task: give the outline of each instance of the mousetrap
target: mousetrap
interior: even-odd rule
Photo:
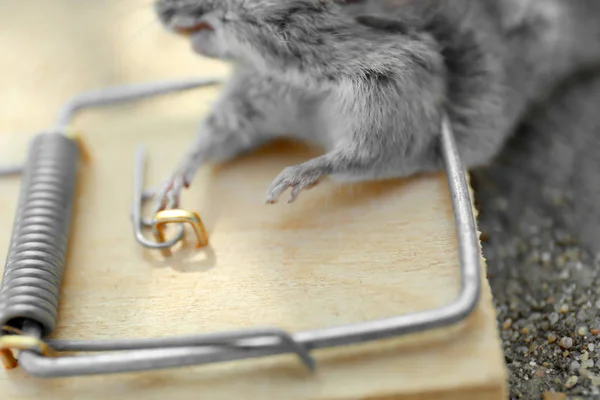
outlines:
[[[6,368],[20,368],[35,378],[52,378],[148,371],[292,354],[308,371],[319,371],[319,364],[313,356],[316,350],[375,342],[457,324],[473,314],[479,304],[482,281],[479,242],[467,182],[448,122],[444,120],[441,129],[441,146],[446,172],[446,181],[453,214],[458,253],[443,256],[459,260],[459,269],[452,270],[461,288],[451,301],[430,308],[395,316],[387,315],[363,322],[342,323],[294,331],[275,326],[233,329],[195,335],[146,338],[113,338],[100,340],[50,339],[59,325],[59,301],[65,266],[71,270],[86,266],[67,262],[71,238],[75,235],[80,242],[87,232],[72,232],[72,220],[77,217],[76,202],[78,163],[85,155],[85,149],[68,124],[74,113],[84,108],[100,106],[216,84],[214,80],[190,80],[190,81],[122,87],[83,94],[67,104],[62,110],[55,128],[34,138],[30,147],[28,160],[22,171],[21,190],[0,292],[0,358]],[[147,260],[137,252],[140,246],[152,252],[153,263],[168,265],[179,254],[174,248],[182,244],[190,233],[194,235],[192,252],[211,254],[210,236],[203,220],[214,218],[209,214],[183,209],[168,209],[150,218],[143,218],[143,204],[150,197],[144,190],[146,150],[136,144],[132,178],[127,180],[133,200],[129,216],[121,209],[120,219],[130,224],[130,242],[119,243],[142,260]],[[171,236],[165,233],[167,224],[175,227]],[[20,170],[12,167],[1,172],[14,174]],[[135,314],[125,324],[136,326]],[[174,290],[168,296],[189,296]],[[102,300],[98,299],[97,312],[102,314]],[[124,156],[125,152],[115,149],[114,157]],[[359,251],[356,247],[346,247],[344,252]],[[279,215],[286,210],[272,208],[272,212]],[[273,247],[262,250],[265,254],[279,249]],[[251,317],[244,326],[255,326]],[[205,201],[212,196],[209,192],[202,194]],[[152,239],[143,233],[145,229],[151,231]],[[310,207],[311,200],[303,199],[306,207]],[[268,159],[259,164],[267,169]],[[114,182],[124,180],[122,176],[116,176]],[[325,195],[319,187],[316,195]],[[252,167],[246,167],[246,172],[251,173]],[[219,185],[222,190],[232,190]]]

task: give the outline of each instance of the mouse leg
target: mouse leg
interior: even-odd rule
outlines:
[[[184,188],[189,188],[196,173],[201,166],[208,162],[224,162],[245,151],[252,149],[253,145],[259,145],[258,140],[248,143],[237,131],[225,129],[209,123],[203,124],[193,143],[192,150],[187,152],[166,181],[153,190],[155,199],[154,211],[157,212],[166,208],[179,208],[181,194]]]
[[[287,189],[292,189],[287,203],[293,203],[300,193],[315,186],[326,177],[330,175],[343,175],[354,176],[369,175],[369,171],[373,170],[380,159],[379,155],[375,153],[368,155],[356,148],[348,147],[335,150],[301,164],[285,168],[272,182],[267,191],[266,203],[275,204]]]
[[[315,186],[324,177],[330,173],[328,166],[327,157],[322,157],[314,159],[302,164],[285,168],[276,178],[271,184],[268,190],[266,202],[270,204],[275,204],[283,193],[285,191],[290,188],[292,189],[288,203],[292,203],[297,197],[302,190],[309,189]]]
[[[285,85],[248,67],[239,67],[235,72],[207,117],[203,120],[189,150],[166,181],[153,191],[155,202],[154,211],[157,212],[166,208],[174,208],[179,206],[182,190],[189,187],[196,173],[201,166],[209,162],[226,162],[245,152],[253,150],[286,130],[286,122],[284,118],[295,105],[296,98]]]

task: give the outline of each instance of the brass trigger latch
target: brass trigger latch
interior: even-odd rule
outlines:
[[[146,248],[156,249],[160,250],[164,256],[169,256],[173,246],[183,239],[184,230],[182,224],[189,224],[193,229],[197,239],[196,248],[201,248],[208,245],[208,235],[203,222],[198,213],[181,209],[168,209],[157,212],[152,220],[144,220],[142,217],[142,209],[144,202],[154,195],[144,192],[143,187],[145,160],[145,149],[141,146],[136,153],[134,172],[134,201],[132,209],[132,216],[136,240]],[[179,226],[174,238],[167,240],[165,232],[166,227],[171,224],[178,224]],[[155,242],[146,239],[142,232],[143,227],[151,228],[154,236]]]

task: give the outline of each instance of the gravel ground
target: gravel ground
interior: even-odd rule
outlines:
[[[600,73],[575,82],[558,92],[550,106],[542,107],[533,113],[529,123],[521,127],[518,138],[509,143],[507,149],[493,166],[471,173],[484,253],[488,263],[488,275],[497,311],[499,330],[510,375],[510,399],[600,399],[600,240],[600,112]]]
[[[510,231],[504,228],[503,218],[507,218],[507,202],[501,195],[483,200],[490,202],[483,208],[479,226],[483,234],[484,255],[488,261],[489,278],[494,296],[501,338],[510,375],[511,398],[540,399],[543,393],[551,391],[567,393],[572,396],[580,395],[587,399],[594,395],[600,396],[600,256],[595,256],[581,247],[573,236],[558,226],[552,216],[531,208],[526,210],[516,227]],[[557,211],[568,206],[557,206]]]

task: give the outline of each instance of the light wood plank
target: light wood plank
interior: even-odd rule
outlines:
[[[452,300],[458,291],[457,251],[451,209],[443,174],[396,182],[339,186],[327,182],[302,195],[296,204],[264,205],[265,188],[283,167],[310,158],[312,149],[279,144],[220,167],[203,169],[183,200],[183,205],[201,212],[211,237],[211,252],[183,250],[166,261],[158,254],[140,249],[133,238],[128,217],[135,145],[145,143],[149,152],[148,184],[158,183],[177,162],[193,136],[197,122],[219,91],[209,89],[149,101],[139,104],[86,113],[77,120],[92,150],[93,162],[81,168],[73,232],[56,337],[79,339],[176,335],[255,326],[275,326],[295,331],[385,317],[442,305]],[[315,352],[319,366],[316,376],[309,376],[292,356],[138,374],[43,381],[26,377],[21,370],[0,372],[0,392],[8,398],[37,399],[66,398],[220,398],[350,399],[365,398],[440,399],[505,399],[505,373],[489,288],[484,280],[482,303],[473,316],[460,326],[420,335],[359,346]],[[22,161],[30,135],[9,132],[32,132],[49,127],[60,102],[77,92],[110,84],[188,76],[193,74],[226,76],[228,68],[220,63],[192,57],[183,41],[167,36],[156,25],[144,26],[153,17],[143,1],[93,2],[66,1],[52,2],[0,0],[2,27],[0,47],[20,56],[17,60],[0,59],[2,98],[0,107],[0,161]],[[5,178],[0,185],[0,258],[4,259],[17,201],[19,178]]]

